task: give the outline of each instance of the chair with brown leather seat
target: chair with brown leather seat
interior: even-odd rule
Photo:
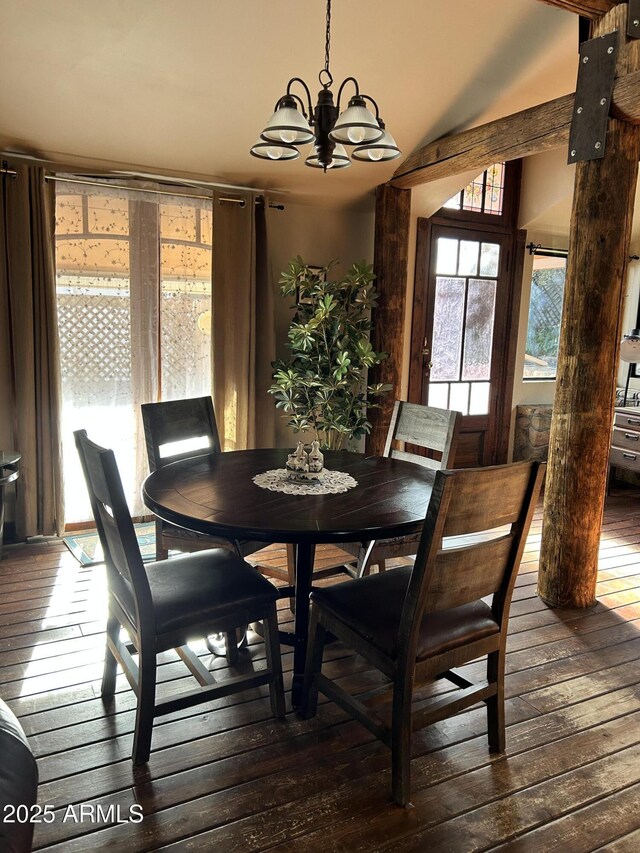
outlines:
[[[383,455],[416,463],[435,471],[449,467],[454,459],[462,417],[459,412],[397,400],[394,406]],[[385,571],[387,559],[416,555],[420,538],[418,534],[360,543],[345,543],[340,546],[357,558],[357,576],[361,577],[369,572],[372,566],[377,565],[380,572]],[[423,456],[417,453],[396,448],[399,442],[422,448],[432,455]]]
[[[318,690],[327,695],[392,749],[392,796],[399,805],[407,805],[410,795],[410,740],[412,730],[434,723],[481,701],[487,706],[489,750],[501,753],[505,747],[504,692],[505,651],[509,610],[516,575],[544,475],[544,463],[524,462],[505,466],[437,472],[415,564],[312,592],[310,634],[303,692],[302,714],[312,716],[316,711]],[[392,713],[390,726],[362,700],[352,695],[321,672],[325,632],[342,640],[388,677],[391,683]],[[444,676],[460,690],[434,698],[413,716],[411,705],[414,690]],[[486,679],[475,685],[454,668],[486,655],[487,661]],[[452,548],[442,549],[443,536],[468,537]],[[490,605],[482,600],[491,595]]]
[[[206,701],[265,684],[269,685],[272,712],[276,716],[284,716],[284,696],[276,610],[277,590],[268,580],[229,549],[217,548],[145,565],[142,560],[113,452],[90,442],[84,429],[74,433],[106,565],[108,588],[107,646],[102,685],[102,698],[109,699],[114,696],[117,662],[121,667],[137,697],[137,706],[132,758],[135,764],[145,763],[149,757],[154,718]],[[217,683],[199,658],[187,645],[188,641],[205,637],[208,633],[219,632],[234,636],[237,627],[262,619],[264,626],[267,668],[236,676]],[[198,689],[156,702],[156,655],[174,648],[202,686]],[[133,660],[129,645],[120,638],[123,627],[140,658],[137,663]]]

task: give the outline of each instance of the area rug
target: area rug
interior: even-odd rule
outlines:
[[[103,551],[96,531],[63,537],[63,541],[77,560],[84,566],[90,566],[103,562]],[[155,522],[141,523],[134,525],[143,560],[147,562],[155,560]]]

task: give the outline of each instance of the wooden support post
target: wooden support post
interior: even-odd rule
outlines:
[[[586,607],[595,602],[599,542],[606,487],[611,426],[615,396],[617,358],[628,251],[640,152],[640,128],[610,118],[604,159],[577,164],[576,171],[555,399],[551,432],[538,586],[538,594],[551,606]],[[618,7],[597,23],[595,36],[618,28],[622,36],[624,8]]]
[[[372,430],[366,441],[366,451],[368,455],[382,455],[394,402],[400,394],[403,362],[404,335],[411,197],[411,191],[393,187],[389,184],[377,186],[376,198],[374,261],[375,283],[379,294],[378,306],[373,313],[372,345],[375,350],[388,352],[388,357],[378,367],[371,371],[370,382],[391,383],[393,390],[376,399],[381,403],[381,408],[368,409],[368,418],[372,424]]]

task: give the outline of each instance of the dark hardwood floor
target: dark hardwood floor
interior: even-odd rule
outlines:
[[[0,694],[19,717],[40,763],[40,803],[53,805],[56,820],[36,827],[35,848],[51,851],[249,851],[275,848],[280,851],[517,851],[638,851],[640,844],[640,496],[633,492],[609,499],[603,528],[597,606],[588,610],[552,611],[535,594],[540,528],[539,513],[530,536],[511,611],[507,677],[507,756],[490,757],[486,742],[484,709],[476,708],[415,735],[412,771],[414,808],[404,811],[390,800],[390,755],[385,747],[325,699],[315,719],[303,722],[291,711],[284,722],[271,719],[266,689],[231,697],[159,720],[155,728],[149,765],[135,770],[130,760],[134,707],[133,694],[120,676],[115,706],[105,709],[99,695],[104,646],[105,587],[102,567],[82,568],[60,541],[7,547],[0,565]],[[380,678],[361,660],[337,644],[328,651],[331,672],[355,691],[368,691]],[[162,657],[159,692],[189,689],[194,683],[174,653]],[[239,665],[263,665],[263,642],[253,634]],[[195,647],[208,667],[224,676],[227,661],[209,656],[204,645]],[[291,650],[282,647],[286,686],[290,687]],[[293,618],[282,600],[280,614],[282,624]],[[274,561],[284,561],[282,549],[271,554]]]

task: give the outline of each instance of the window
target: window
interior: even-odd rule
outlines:
[[[566,267],[566,257],[546,256],[535,254],[533,260],[533,267],[523,374],[524,379],[534,380],[555,379],[556,373]]]
[[[211,390],[211,314],[212,200],[58,182],[56,200],[56,274],[58,320],[61,357],[63,444],[66,523],[90,520],[91,512],[71,433],[84,427],[92,439],[115,450],[132,513],[143,514],[139,488],[146,471],[146,453],[138,409],[143,402],[209,394]]]
[[[505,163],[495,163],[474,179],[469,185],[446,202],[443,207],[447,209],[461,210],[498,216],[502,214],[503,208],[505,177]]]

